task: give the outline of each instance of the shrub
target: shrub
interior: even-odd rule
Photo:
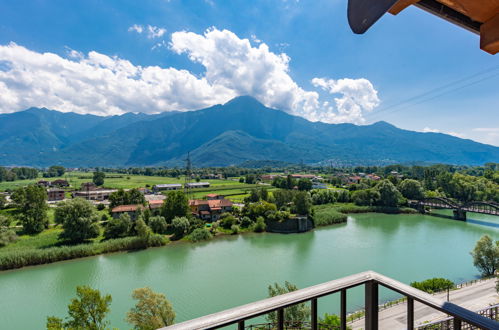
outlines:
[[[250,217],[244,216],[240,221],[241,227],[244,228],[248,228],[253,222]]]
[[[8,244],[16,241],[18,238],[15,232],[12,230],[5,228],[0,228],[0,247],[6,246]]]
[[[220,226],[225,229],[231,229],[231,227],[237,223],[237,220],[233,215],[229,214],[224,214],[224,215],[220,220]]]
[[[266,229],[266,224],[264,218],[260,216],[261,217],[258,217],[254,226],[253,231],[256,232],[264,232]]]
[[[413,282],[410,284],[411,286],[428,293],[433,293],[445,290],[454,288],[455,284],[451,281],[447,279],[441,278],[431,278],[433,279],[428,279],[421,282]]]
[[[119,218],[112,218],[107,224],[104,233],[104,237],[107,239],[116,238],[120,238],[125,237],[129,235],[132,228],[132,222],[130,217],[127,213],[123,213]]]
[[[98,204],[97,206],[97,210],[101,211],[105,209],[107,207],[103,204]]]
[[[194,242],[196,242],[208,240],[212,238],[212,234],[207,229],[203,228],[196,228],[189,236],[190,240]]]
[[[240,230],[239,226],[237,225],[232,225],[231,228],[231,234],[238,234]]]
[[[168,225],[165,218],[161,216],[154,216],[149,219],[149,225],[151,229],[152,229],[154,233],[163,234],[167,233]]]
[[[189,220],[185,217],[175,217],[172,221],[172,227],[174,232],[175,238],[179,239],[183,237],[188,230],[190,225]]]

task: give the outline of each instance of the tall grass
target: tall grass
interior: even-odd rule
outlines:
[[[320,208],[316,209],[313,217],[314,221],[314,225],[317,227],[346,222],[347,220],[347,215],[339,212],[334,208],[330,207],[331,208]]]
[[[144,249],[148,247],[165,245],[168,241],[165,237],[158,235],[152,235],[149,239],[145,239],[138,237],[129,237],[109,240],[97,243],[92,243],[69,246],[54,247],[42,249],[13,250],[0,253],[0,270],[5,270],[19,268],[32,265],[37,265],[72,259],[120,251],[135,250]]]

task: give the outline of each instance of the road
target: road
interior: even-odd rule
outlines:
[[[450,292],[450,302],[473,311],[477,311],[485,308],[491,305],[499,303],[499,296],[496,291],[495,286],[495,279],[490,279],[456,290]],[[406,302],[379,312],[379,329],[407,329],[407,315],[406,313],[407,309]],[[447,315],[437,311],[420,303],[415,302],[414,307],[414,312],[415,326],[420,325],[425,322],[432,321],[445,318]],[[349,324],[354,329],[364,329],[364,318]],[[444,292],[435,295],[438,299],[447,300],[447,293]]]

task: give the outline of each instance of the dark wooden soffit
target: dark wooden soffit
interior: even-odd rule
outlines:
[[[485,51],[491,54],[495,54],[499,52],[499,0],[349,0],[348,5],[348,19],[350,26],[354,33],[361,34],[365,32],[380,18],[387,12],[395,15],[409,6],[413,5],[472,32],[480,35],[480,48]]]

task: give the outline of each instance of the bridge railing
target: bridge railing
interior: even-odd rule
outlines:
[[[407,297],[407,329],[414,329],[414,301],[417,301],[449,315],[453,316],[453,329],[461,329],[462,321],[480,329],[499,329],[499,323],[454,304],[443,301],[410,286],[372,271],[368,271],[335,280],[259,301],[170,326],[162,329],[168,330],[187,329],[216,329],[236,324],[239,330],[245,329],[245,321],[272,312],[277,312],[277,321],[275,328],[279,330],[285,329],[284,309],[288,307],[305,302],[311,302],[311,310],[310,329],[318,329],[318,298],[341,292],[340,301],[340,329],[347,329],[346,324],[347,306],[346,302],[348,289],[359,286],[364,286],[365,292],[365,330],[378,330],[378,296],[379,285],[397,292]]]

